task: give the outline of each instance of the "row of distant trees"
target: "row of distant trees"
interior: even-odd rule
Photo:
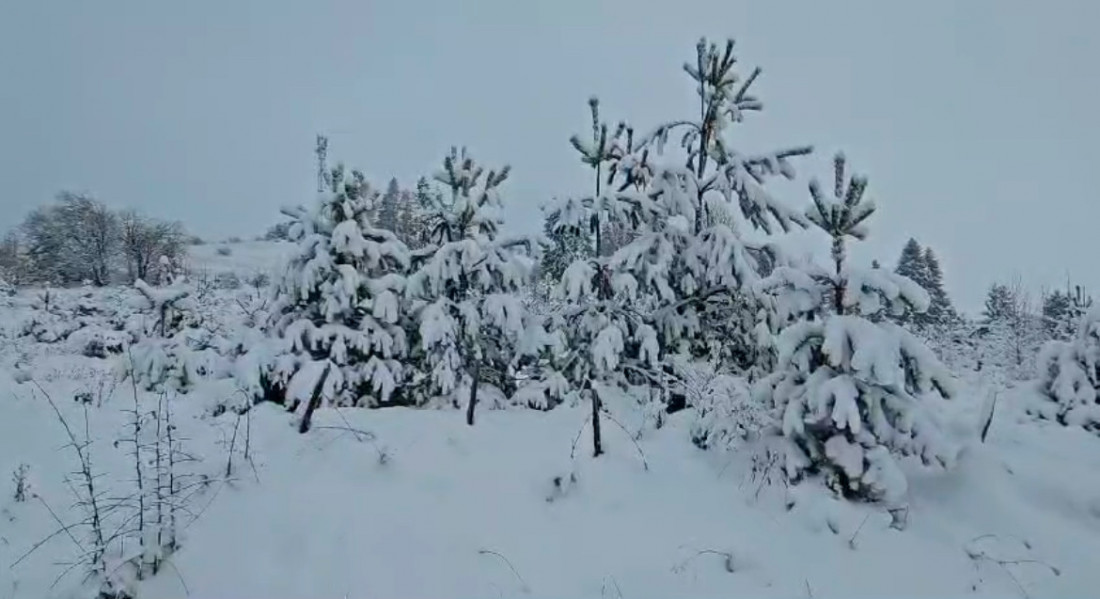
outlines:
[[[1019,279],[1009,282],[995,282],[989,287],[978,324],[986,326],[1010,323],[1018,327],[1028,326],[1046,338],[1064,340],[1074,335],[1075,325],[1094,302],[1082,287],[1067,281],[1065,289],[1045,289],[1036,294],[1031,293]],[[928,292],[931,300],[929,309],[925,313],[907,316],[917,328],[950,326],[963,320],[955,308],[945,288],[943,274],[938,258],[930,247],[922,247],[916,239],[910,239],[904,247],[895,270],[918,284]]]
[[[0,277],[14,284],[41,284],[68,285],[89,282],[100,287],[121,280],[132,282],[138,279],[157,281],[164,276],[162,258],[171,264],[178,264],[183,256],[188,238],[181,223],[156,219],[132,210],[115,211],[88,195],[66,191],[58,194],[54,202],[40,207],[29,214],[20,226],[7,233],[0,245]]]
[[[1037,293],[1027,288],[1019,278],[993,283],[988,289],[981,313],[972,319],[966,318],[956,310],[945,288],[943,273],[935,251],[911,238],[904,247],[894,270],[917,283],[928,292],[931,301],[928,311],[895,317],[896,321],[922,334],[939,345],[952,339],[984,338],[983,351],[974,356],[978,361],[977,367],[993,366],[1015,378],[1025,378],[1032,375],[1032,359],[1043,344],[1049,341],[1067,341],[1075,336],[1079,322],[1093,304],[1093,298],[1080,286],[1067,281],[1064,289],[1043,289]]]

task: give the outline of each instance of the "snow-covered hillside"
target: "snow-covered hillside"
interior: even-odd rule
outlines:
[[[188,246],[187,266],[194,272],[200,273],[205,271],[214,274],[225,272],[232,272],[242,277],[255,273],[263,272],[271,276],[278,276],[287,258],[294,249],[295,245],[284,241],[242,241],[234,243],[210,243]]]
[[[702,451],[691,443],[692,409],[676,413],[656,430],[624,395],[607,402],[617,422],[605,421],[605,455],[592,459],[586,408],[565,406],[549,412],[514,409],[489,410],[470,428],[458,410],[320,409],[310,434],[299,435],[285,409],[262,403],[242,416],[212,408],[237,401],[237,383],[231,378],[204,379],[187,395],[135,391],[143,410],[168,400],[186,450],[199,460],[185,465],[196,486],[180,516],[180,546],[157,575],[134,587],[141,597],[436,597],[440,596],[703,597],[740,594],[767,597],[1088,596],[1100,583],[1093,559],[1100,547],[1100,439],[1079,429],[1033,421],[1023,410],[1033,398],[1030,385],[1002,391],[987,443],[978,442],[974,433],[984,389],[966,388],[955,405],[960,424],[952,434],[968,441],[954,470],[929,472],[909,464],[910,494],[904,531],[891,527],[894,518],[876,504],[850,504],[812,482],[789,488],[769,439],[744,443],[735,451]],[[15,477],[6,476],[0,505],[0,597],[75,597],[84,571],[68,567],[88,548],[86,526],[58,531],[83,519],[66,478],[79,465],[46,392],[82,441],[86,416],[94,472],[104,498],[132,494],[134,464],[126,441],[135,389],[116,380],[120,354],[104,359],[79,355],[79,345],[41,342],[20,334],[24,319],[35,316],[33,291],[6,299],[0,351],[0,471],[13,474],[25,463],[29,492],[17,502]],[[61,292],[89,302],[119,302],[135,292],[122,290]],[[223,306],[223,319],[240,318]]]

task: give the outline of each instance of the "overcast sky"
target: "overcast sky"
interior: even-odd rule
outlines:
[[[1100,3],[1093,0],[756,1],[710,0],[358,0],[354,1],[192,0],[185,2],[0,0],[0,231],[12,227],[31,209],[64,188],[89,191],[110,205],[136,207],[154,215],[181,220],[203,237],[253,236],[278,218],[278,206],[311,200],[314,185],[313,138],[318,131],[330,135],[330,156],[364,170],[381,185],[392,175],[411,185],[419,174],[431,171],[451,144],[465,144],[486,163],[512,163],[508,218],[520,230],[537,228],[540,204],[553,196],[581,192],[589,179],[566,140],[587,127],[587,96],[600,95],[609,121],[626,118],[640,128],[693,113],[690,84],[680,69],[699,36],[736,37],[742,63],[765,68],[757,89],[767,108],[738,132],[743,152],[811,142],[818,149],[800,173],[827,173],[831,152],[843,148],[857,169],[867,174],[880,209],[860,258],[878,257],[891,266],[910,235],[940,252],[951,294],[964,309],[977,310],[989,282],[1019,274],[1032,286],[1064,284],[1067,273],[1100,292],[1100,271],[1094,258],[1100,203],[1093,174],[1100,165],[1100,40]],[[802,207],[807,200],[804,180],[776,188],[781,197]]]

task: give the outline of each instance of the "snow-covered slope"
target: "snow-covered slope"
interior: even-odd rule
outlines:
[[[572,460],[570,454],[586,416],[585,410],[487,411],[475,427],[467,427],[457,411],[321,410],[310,435],[298,435],[281,409],[261,404],[248,419],[204,416],[202,396],[229,395],[233,388],[221,381],[177,400],[179,426],[212,482],[193,505],[196,517],[169,569],[141,585],[141,597],[437,597],[444,596],[619,597],[705,597],[739,595],[769,597],[1089,596],[1100,583],[1094,560],[1100,544],[1100,440],[1081,431],[1020,421],[1023,390],[1003,399],[988,444],[970,447],[953,473],[911,474],[911,502],[906,531],[890,529],[891,517],[875,507],[841,502],[810,484],[793,490],[766,476],[764,446],[747,446],[737,453],[702,452],[689,443],[684,415],[634,441],[614,424],[606,428],[608,454],[592,460],[583,434]],[[0,469],[10,473],[20,462],[31,465],[35,488],[64,521],[75,519],[62,477],[73,468],[58,422],[31,382],[17,383],[4,373],[1,384]],[[76,573],[48,588],[77,550],[64,534],[55,537],[13,568],[7,567],[58,527],[42,502],[14,503],[7,487],[0,501],[0,597],[60,597],[80,579]],[[111,445],[125,427],[130,390],[121,387],[99,408],[88,409],[103,480],[122,486],[131,468],[124,449]],[[82,423],[83,406],[68,399],[80,384],[60,378],[42,383],[72,420]],[[234,428],[236,455],[231,482],[222,482]],[[240,454],[247,426],[251,465]],[[636,427],[620,405],[624,428]]]
[[[1091,597],[1100,584],[1100,437],[1028,417],[1024,405],[1036,398],[1030,384],[1002,391],[987,443],[972,440],[983,394],[976,372],[959,372],[963,388],[952,404],[964,425],[952,433],[971,439],[952,471],[932,473],[908,464],[909,494],[905,530],[896,530],[883,507],[836,500],[814,480],[789,489],[768,441],[743,444],[736,452],[702,451],[691,444],[692,411],[675,413],[663,428],[644,427],[635,403],[624,398],[606,400],[617,421],[603,420],[605,455],[591,459],[586,409],[564,406],[549,412],[485,409],[471,428],[458,410],[319,409],[311,433],[300,436],[283,408],[263,403],[240,418],[211,408],[242,401],[234,378],[202,378],[187,395],[165,394],[187,452],[198,459],[185,467],[198,478],[183,513],[181,545],[158,574],[135,588],[143,599],[191,597],[570,597],[615,598],[747,596],[762,597]],[[74,502],[74,486],[65,479],[78,466],[62,426],[44,394],[48,393],[81,440],[88,435],[100,492],[107,498],[132,496],[135,465],[126,438],[136,389],[116,377],[126,351],[89,358],[90,341],[129,343],[124,323],[133,317],[135,289],[53,290],[48,301],[40,289],[0,298],[0,599],[94,597],[80,586],[85,569],[71,566],[88,548],[88,531]],[[195,263],[215,272],[249,273],[279,267],[285,245],[257,242],[231,245],[231,256],[219,256],[213,246],[193,247]],[[253,290],[212,289],[204,300],[204,330],[225,332],[247,319]],[[31,487],[24,501],[15,501],[16,473],[25,463]],[[163,401],[159,394],[136,390],[139,407],[145,413]],[[111,517],[112,524],[125,525],[123,509]],[[120,549],[130,555],[137,544],[129,539]]]

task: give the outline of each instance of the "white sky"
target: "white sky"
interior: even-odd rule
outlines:
[[[622,0],[361,0],[355,1],[193,0],[186,2],[0,0],[0,230],[7,230],[62,188],[90,191],[105,202],[183,221],[204,237],[253,236],[276,219],[279,205],[309,201],[314,187],[313,138],[318,131],[331,136],[330,156],[367,171],[380,186],[393,174],[407,184],[433,168],[451,144],[465,144],[486,163],[512,163],[509,221],[520,230],[536,230],[543,200],[584,190],[588,177],[566,140],[587,127],[587,96],[598,94],[610,121],[626,117],[639,128],[692,113],[690,84],[680,70],[700,35],[737,38],[742,63],[765,68],[757,89],[767,108],[741,131],[745,152],[811,142],[819,151],[801,170],[828,173],[831,153],[843,148],[856,169],[869,175],[880,210],[860,257],[893,264],[904,241],[912,235],[940,253],[951,294],[963,309],[977,310],[989,282],[1019,274],[1032,286],[1064,284],[1067,274],[1100,292],[1100,273],[1090,251],[1100,208],[1090,172],[1100,163],[1100,78],[1099,3],[1092,0],[840,1]],[[783,198],[803,206],[805,180],[777,188]]]

